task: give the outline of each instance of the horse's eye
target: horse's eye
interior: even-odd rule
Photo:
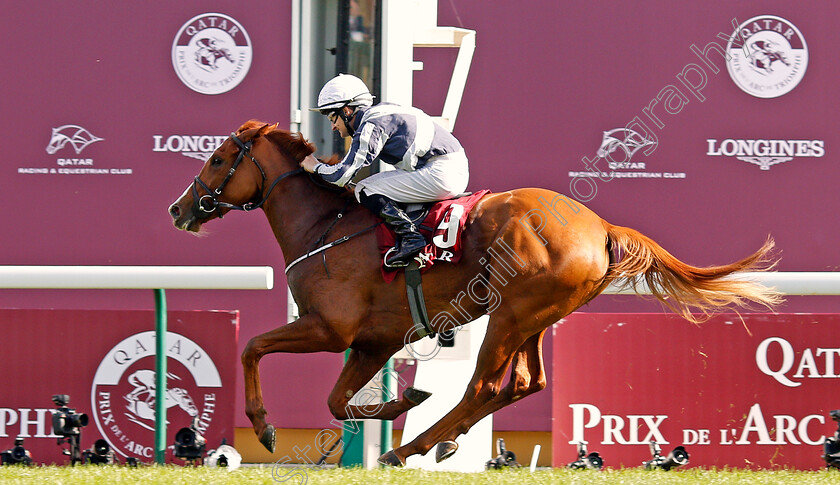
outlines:
[[[222,158],[216,157],[211,162],[212,165],[215,166],[220,166],[223,162]]]

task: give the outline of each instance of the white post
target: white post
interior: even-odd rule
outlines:
[[[407,444],[440,419],[460,402],[475,370],[478,354],[486,333],[489,317],[484,316],[459,328],[455,334],[454,348],[437,347],[437,339],[424,338],[413,343],[409,353],[417,358],[417,368],[414,383],[415,387],[433,393],[426,402],[408,411],[400,445]],[[492,414],[477,423],[465,434],[456,439],[459,447],[455,455],[440,463],[435,462],[435,447],[424,456],[415,455],[408,458],[406,467],[440,471],[479,472],[484,470],[485,463],[492,458]],[[424,360],[422,356],[434,356]]]
[[[537,465],[541,449],[541,445],[537,444],[534,448],[531,459],[529,469],[531,473],[535,472]]]
[[[187,266],[0,266],[0,288],[40,289],[273,289],[273,267],[237,267],[233,266],[215,267]]]
[[[437,25],[437,0],[385,0],[383,4],[382,23],[382,100],[408,106],[413,105],[413,71],[423,69],[423,63],[413,61],[414,47],[439,47],[458,48],[459,52],[454,66],[441,116],[435,118],[438,123],[449,131],[453,130],[474,53],[476,32],[472,30]]]
[[[423,69],[422,63],[413,61],[414,47],[458,47],[459,51],[441,116],[434,119],[445,129],[452,131],[460,104],[475,46],[475,31],[451,27],[437,26],[437,0],[383,0],[382,23],[382,100],[408,106],[413,105],[413,71]],[[421,406],[408,411],[401,444],[406,444],[438,420],[460,401],[474,371],[478,352],[486,332],[487,318],[483,317],[478,320],[460,328],[456,335],[454,348],[443,348],[430,360],[418,359],[414,386],[433,393]],[[439,464],[435,463],[434,449],[424,457],[414,456],[409,458],[407,466],[435,470],[482,471],[492,452],[492,415],[477,423],[467,434],[457,439],[459,450],[454,456]],[[434,349],[437,341],[424,338],[413,345]],[[389,165],[380,163],[381,170],[388,170]],[[413,358],[403,353],[402,358]]]

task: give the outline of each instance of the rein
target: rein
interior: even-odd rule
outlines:
[[[240,205],[236,205],[218,200],[224,188],[230,180],[246,155],[258,167],[264,183],[267,179],[266,174],[262,166],[250,152],[252,145],[252,141],[245,143],[238,138],[235,133],[231,133],[230,137],[240,149],[239,154],[225,177],[216,189],[210,189],[197,175],[192,186],[192,192],[194,203],[194,214],[204,213],[206,218],[215,211],[219,210],[219,218],[222,218],[221,208],[226,208],[232,210],[250,211],[262,207],[268,199],[276,185],[285,178],[304,172],[302,167],[280,175],[271,183],[264,197],[258,203],[250,202]],[[206,191],[207,195],[199,196],[197,186],[200,186]]]
[[[385,222],[379,222],[355,233],[343,236],[340,238],[332,242],[319,247],[299,257],[286,266],[284,273],[288,274],[291,269],[300,262],[310,257],[328,249],[343,243],[353,238],[375,229],[378,226]]]
[[[206,218],[215,211],[219,210],[219,218],[222,218],[221,208],[226,208],[231,210],[250,211],[262,207],[268,199],[276,185],[285,178],[305,172],[303,168],[298,168],[280,175],[271,183],[264,197],[258,202],[250,202],[240,205],[231,204],[218,199],[224,188],[230,180],[246,155],[258,168],[262,176],[263,184],[267,179],[266,174],[260,163],[250,152],[253,142],[243,142],[233,133],[229,136],[240,149],[236,159],[225,177],[216,189],[211,189],[197,175],[192,186],[194,214],[204,213]],[[372,230],[384,222],[380,222],[352,234],[346,235],[332,242],[321,246],[292,261],[285,269],[285,275],[298,263],[314,255],[345,242],[353,238]],[[342,217],[350,202],[347,203],[337,216],[335,221],[329,226],[324,234],[316,241],[316,245],[323,242],[331,230]],[[199,197],[197,186],[201,186],[208,194]]]
[[[330,224],[320,238],[315,242],[314,246],[322,245],[291,262],[284,271],[286,275],[294,265],[314,255],[322,252],[330,248],[343,243],[352,238],[362,234],[382,224],[382,222],[369,227],[351,235],[346,235],[330,243],[324,244],[324,242],[331,231],[342,218],[350,203],[349,199],[336,216],[335,220]],[[326,252],[323,255],[323,263],[326,274],[329,279],[330,276],[326,261]]]

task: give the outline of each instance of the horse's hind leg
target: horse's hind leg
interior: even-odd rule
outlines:
[[[413,407],[419,404],[432,394],[410,387],[404,392],[402,400],[394,400],[372,404],[350,405],[349,401],[365,384],[371,380],[384,365],[393,353],[393,351],[382,351],[374,353],[361,351],[354,349],[350,353],[347,361],[329,397],[328,404],[330,410],[334,417],[339,420],[354,419],[373,419],[392,420]],[[360,401],[365,402],[378,401],[384,390],[373,388],[374,392],[369,395],[361,396]],[[395,373],[398,388],[400,384],[405,385],[405,381]]]
[[[264,406],[261,390],[259,370],[259,361],[265,355],[277,352],[307,353],[324,351],[341,352],[350,344],[334,333],[328,325],[316,314],[308,314],[292,323],[255,337],[248,342],[241,357],[244,373],[246,412],[260,441],[272,453],[275,446],[275,431],[273,426],[266,423]]]
[[[457,445],[454,443],[458,436],[466,432],[479,421],[488,415],[495,412],[516,401],[545,388],[546,380],[542,355],[542,341],[545,330],[530,337],[515,353],[511,366],[511,377],[509,382],[496,397],[489,401],[467,420],[453,429],[442,443],[438,443],[437,461],[442,461],[451,456],[457,449]]]
[[[379,458],[379,463],[395,466],[403,466],[407,457],[416,454],[424,454],[439,442],[445,440],[455,428],[461,429],[461,424],[467,421],[487,403],[496,397],[501,389],[501,384],[513,358],[514,351],[524,342],[514,337],[518,333],[514,318],[506,316],[503,320],[499,315],[501,308],[492,314],[487,334],[479,352],[476,369],[463,398],[452,410],[426,431],[422,433],[409,443],[386,453]]]

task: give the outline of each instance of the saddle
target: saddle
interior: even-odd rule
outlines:
[[[431,203],[413,204],[399,204],[425,239],[428,245],[414,258],[420,269],[425,271],[438,261],[457,263],[460,259],[461,254],[460,235],[468,215],[477,202],[491,191],[482,190],[477,192],[463,194],[451,199]],[[384,257],[388,250],[394,247],[396,239],[394,233],[384,224],[377,227],[376,231],[378,246],[383,259],[381,267],[383,277],[387,283],[393,281],[400,268],[392,268],[384,265]]]
[[[426,231],[431,231],[434,229],[423,224],[431,209],[438,201],[433,202],[417,203],[397,203],[397,205],[401,207],[414,225]],[[452,200],[472,195],[472,192],[467,192],[445,200]]]

